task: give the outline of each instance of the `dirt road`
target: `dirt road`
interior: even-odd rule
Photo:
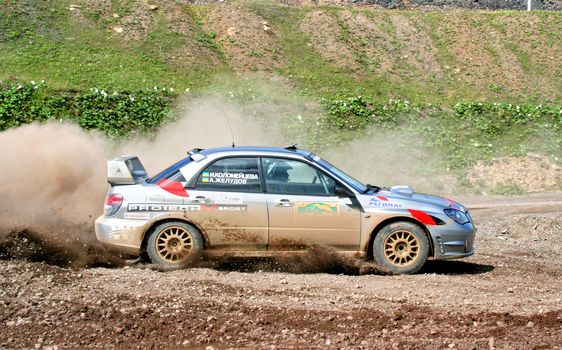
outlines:
[[[161,272],[142,265],[108,268],[65,268],[40,262],[0,260],[0,349],[23,348],[57,349],[72,348],[175,348],[220,349],[227,348],[462,349],[556,349],[562,348],[562,260],[559,254],[562,247],[562,192],[555,193],[512,197],[478,197],[460,198],[470,209],[478,225],[477,255],[461,261],[429,262],[420,275],[408,276],[390,276],[378,273],[370,264],[340,263],[321,253],[313,265],[298,261],[214,261],[204,267],[168,272]]]

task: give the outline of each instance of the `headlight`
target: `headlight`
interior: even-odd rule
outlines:
[[[461,211],[454,209],[450,209],[449,207],[448,209],[444,209],[445,214],[456,222],[460,224],[465,224],[469,222],[471,222],[470,221],[467,215]]]

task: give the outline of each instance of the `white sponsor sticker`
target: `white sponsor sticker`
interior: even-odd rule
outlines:
[[[150,213],[136,212],[126,212],[128,213],[124,213],[124,218],[127,219],[147,220],[150,219]]]
[[[214,199],[214,203],[219,204],[243,204],[243,196],[240,194],[217,194]]]

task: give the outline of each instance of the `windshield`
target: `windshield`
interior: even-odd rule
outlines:
[[[368,191],[368,187],[362,183],[341,170],[334,166],[328,162],[322,159],[316,159],[317,163],[331,173],[335,175],[360,193],[364,193]]]

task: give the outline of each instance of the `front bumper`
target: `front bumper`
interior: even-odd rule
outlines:
[[[139,255],[140,253],[143,235],[147,221],[141,220],[130,220],[104,216],[99,216],[95,222],[95,227],[96,239],[113,251],[125,254]]]
[[[433,242],[434,252],[434,259],[438,260],[443,259],[454,259],[467,257],[474,254],[474,241],[476,232],[476,228],[472,222],[462,225],[453,222],[445,226],[435,226],[430,229],[430,234]]]

